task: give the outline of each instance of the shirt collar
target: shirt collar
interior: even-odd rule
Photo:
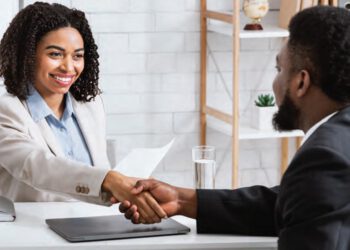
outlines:
[[[65,109],[63,114],[62,119],[65,120],[74,115],[74,112],[71,98],[68,92],[66,95],[65,93]]]
[[[324,123],[326,122],[333,116],[337,113],[339,112],[337,111],[335,112],[334,112],[325,117],[318,122],[309,129],[306,133],[302,140],[301,144],[303,144],[317,129],[318,128]]]
[[[29,111],[34,121],[37,122],[51,115],[55,117],[52,110],[49,108],[47,104],[39,93],[35,88],[31,88],[30,93],[26,101]],[[62,119],[67,119],[73,115],[73,108],[71,98],[69,94],[65,94],[65,109],[63,114]]]

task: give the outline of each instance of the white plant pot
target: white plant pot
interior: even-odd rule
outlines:
[[[277,111],[279,109],[275,106],[271,107],[262,107],[254,106],[254,110],[252,118],[252,126],[257,129],[262,130],[273,130],[272,120],[273,116]]]

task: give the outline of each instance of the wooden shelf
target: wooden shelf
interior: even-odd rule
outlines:
[[[247,31],[242,29],[244,28],[241,28],[239,36],[241,39],[262,38],[282,38],[290,36],[288,30],[284,29],[274,26],[264,25],[264,30],[260,31]],[[214,23],[210,23],[207,27],[208,27],[208,31],[209,31],[233,37],[232,32],[232,25]]]
[[[262,23],[264,30],[260,31],[247,31],[243,30],[246,20],[241,24],[242,15],[241,8],[241,1],[232,1],[232,12],[219,12],[207,9],[207,0],[201,0],[201,46],[200,53],[201,57],[200,70],[201,74],[200,87],[200,143],[206,145],[206,134],[207,128],[212,128],[231,136],[232,148],[232,188],[238,187],[239,140],[281,138],[281,170],[285,170],[288,163],[288,137],[297,137],[297,147],[300,143],[300,136],[303,136],[303,132],[299,131],[286,132],[280,133],[276,131],[262,131],[242,125],[239,116],[239,106],[240,58],[240,40],[244,39],[267,38],[284,38],[289,36],[288,30],[279,27],[273,24]],[[208,46],[207,32],[213,32],[232,37],[232,49],[230,53],[232,54],[232,99],[231,114],[227,114],[220,110],[208,107],[207,102],[207,68],[208,60],[207,56]]]
[[[239,140],[281,138],[281,173],[284,172],[288,164],[288,141],[288,137],[295,137],[297,149],[301,144],[301,137],[304,136],[303,131],[281,132],[270,130],[263,131],[242,125],[239,115],[239,108],[240,56],[240,45],[241,39],[270,38],[285,38],[289,36],[288,30],[279,27],[287,27],[290,19],[293,15],[299,11],[300,7],[304,8],[305,6],[301,6],[296,2],[288,0],[281,0],[278,25],[270,24],[262,22],[264,30],[260,31],[247,31],[243,30],[246,20],[242,19],[241,5],[241,1],[236,0],[232,1],[232,11],[228,12],[220,12],[207,9],[207,0],[201,0],[201,40],[201,46],[200,53],[201,57],[200,68],[201,75],[200,86],[200,143],[206,145],[206,128],[212,128],[228,135],[231,136],[232,148],[232,188],[238,188]],[[208,31],[217,33],[232,37],[232,74],[232,110],[230,115],[220,110],[207,107],[207,62],[208,40],[207,35]],[[333,1],[333,5],[337,6],[336,1]]]
[[[239,140],[263,139],[276,138],[300,137],[304,136],[304,135],[303,131],[299,130],[297,130],[289,132],[280,132],[272,130],[259,130],[246,125],[241,124],[239,128]],[[225,134],[229,136],[232,136],[232,127],[231,125],[216,119],[212,117],[208,116],[207,119],[207,125],[208,127]]]

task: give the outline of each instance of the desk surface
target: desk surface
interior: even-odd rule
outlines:
[[[78,202],[59,202],[41,203],[37,203],[15,203],[17,218],[15,222],[0,222],[0,249],[49,249],[96,249],[141,250],[149,249],[151,250],[160,249],[250,249],[269,250],[276,249],[277,243],[277,239],[273,237],[257,237],[243,236],[221,235],[197,234],[195,220],[180,216],[173,217],[178,221],[186,225],[191,228],[191,232],[186,235],[182,235],[155,237],[115,240],[80,243],[69,243],[49,229],[44,220],[50,218],[77,217],[107,215],[119,214],[117,206],[107,207]]]

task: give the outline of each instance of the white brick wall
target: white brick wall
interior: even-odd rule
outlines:
[[[200,120],[197,112],[188,112],[184,113],[183,112],[179,113],[174,113],[173,116],[173,123],[174,132],[178,134],[179,133],[185,134],[188,133],[198,133],[199,131],[199,124]]]
[[[176,72],[176,54],[174,53],[152,53],[154,54],[149,54],[147,57],[147,72],[150,73],[172,73]]]
[[[187,0],[179,0],[175,1],[171,0],[141,0],[143,1],[137,0],[130,0],[130,11],[133,12],[177,12],[184,11],[185,7],[185,1]]]
[[[100,55],[115,55],[121,53],[128,53],[129,49],[129,35],[127,34],[110,34],[106,33],[108,34],[101,34],[97,36],[96,41],[98,45],[98,51]]]
[[[130,34],[130,52],[135,52],[148,53],[155,52],[153,53],[160,52],[180,52],[184,50],[184,33],[169,33],[165,32],[163,33],[142,33]]]
[[[128,12],[129,8],[129,0],[116,0],[118,1],[112,0],[104,0],[100,2],[99,2],[95,0],[71,0],[71,6],[75,8],[79,9],[85,12],[99,13],[108,12]]]
[[[133,32],[146,32],[153,31],[155,26],[154,24],[155,18],[153,14],[145,13],[103,13],[93,13],[88,15],[89,21],[93,31],[96,33],[101,32],[105,33],[122,32],[126,33]],[[95,1],[95,5],[100,3]]]
[[[185,50],[188,51],[195,52],[199,52],[200,50],[200,33],[198,32],[194,32],[190,33],[186,33],[185,36]]]
[[[167,113],[163,114],[158,114],[154,113],[150,114],[139,114],[136,113],[132,114],[115,114],[107,116],[107,133],[116,135],[121,134],[169,134],[173,132],[173,128],[172,119],[173,121],[172,115]],[[113,122],[117,120],[119,122]]]
[[[19,2],[16,0],[0,0],[0,7],[1,5],[0,12],[0,40],[3,36],[3,35],[12,19],[19,9]],[[6,92],[5,86],[3,84],[3,80],[0,76],[0,95]]]
[[[191,72],[189,73],[184,73],[166,74],[162,76],[162,92],[166,92],[183,93],[194,93],[198,91],[199,89],[199,76],[197,73]]]
[[[141,107],[143,112],[182,112],[197,111],[199,110],[198,105],[198,95],[191,94],[163,93],[158,94],[144,94],[140,96]]]
[[[199,144],[199,63],[200,35],[199,15],[200,0],[57,0],[48,2],[57,2],[83,10],[87,15],[99,48],[100,60],[100,85],[102,89],[107,115],[107,137],[115,139],[116,160],[120,161],[133,147],[156,147],[166,144],[172,137],[177,137],[175,145],[156,170],[153,176],[173,184],[188,187],[193,187],[193,174],[191,160],[191,147]],[[281,39],[265,39],[251,40],[241,40],[240,113],[241,121],[249,121],[251,116],[251,106],[256,95],[263,92],[271,92],[271,84],[275,74],[274,67],[275,56],[281,44]],[[272,140],[262,140],[240,141],[240,184],[244,186],[255,184],[275,185],[279,181],[280,141]],[[220,188],[229,188],[231,184],[231,154],[230,150],[231,138],[208,128],[208,143],[217,147],[217,160],[218,166],[216,186]],[[233,41],[225,36],[209,33],[208,42],[230,92],[232,77],[231,71],[232,59],[230,52]],[[223,83],[211,58],[208,62],[208,102],[230,113],[232,105],[224,90]],[[0,0],[1,5],[0,16],[0,37],[18,8],[18,0]],[[232,0],[208,0],[208,6],[213,9],[226,11],[232,9]],[[279,12],[270,11],[268,15],[263,21],[267,23],[275,22]],[[270,9],[279,9],[279,0],[270,0]],[[24,0],[25,7],[35,0]],[[247,18],[242,18],[243,24]]]
[[[183,32],[199,31],[200,26],[199,21],[199,13],[195,12],[191,12],[187,13],[188,12],[180,13],[174,13],[168,12],[170,13],[162,13],[156,14],[156,30],[159,31],[185,31]]]
[[[100,70],[101,74],[135,74],[146,73],[146,61],[147,55],[143,54],[119,53],[121,54],[100,54]]]
[[[0,6],[1,4],[0,13],[0,40],[3,35],[3,34],[6,30],[10,22],[19,9],[19,5],[17,0],[0,0]]]

